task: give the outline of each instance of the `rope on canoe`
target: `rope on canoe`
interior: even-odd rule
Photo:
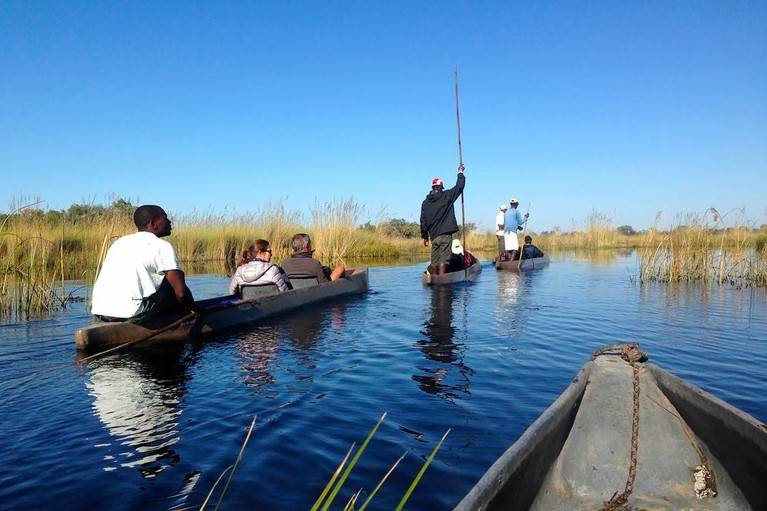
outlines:
[[[693,472],[694,486],[694,490],[696,497],[700,500],[717,496],[717,483],[715,474],[707,457],[700,445],[695,435],[681,416],[666,407],[650,396],[647,398],[654,403],[661,409],[665,411],[677,419],[683,432],[688,438],[692,447],[696,452],[700,459],[700,463]]]
[[[621,494],[616,491],[611,498],[603,503],[599,511],[611,511],[621,509],[626,509],[626,504],[632,492],[636,476],[639,429],[639,396],[640,392],[639,369],[638,363],[647,359],[646,353],[642,352],[637,343],[629,343],[609,346],[595,351],[592,356],[592,360],[602,354],[619,354],[631,366],[633,374],[633,393],[632,430],[629,473],[624,490]]]

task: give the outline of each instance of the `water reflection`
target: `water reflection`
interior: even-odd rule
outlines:
[[[274,328],[268,327],[257,327],[252,330],[242,333],[237,343],[237,351],[240,365],[245,385],[253,389],[258,393],[275,383],[274,373],[277,365],[277,352],[280,338]]]
[[[520,306],[520,298],[527,288],[526,283],[528,279],[532,278],[535,272],[497,271],[497,284],[498,296],[495,308],[495,321],[497,329],[505,335],[519,330],[520,326],[520,321],[523,316]]]
[[[326,335],[326,331],[329,327],[336,331],[342,329],[346,323],[346,311],[349,303],[340,303],[327,307],[310,307],[300,313],[300,314],[283,319],[286,336],[293,346],[306,355],[316,344],[318,339]]]
[[[154,478],[162,471],[178,463],[181,459],[172,446],[180,440],[178,424],[182,411],[180,404],[187,388],[187,369],[197,356],[193,353],[184,357],[185,346],[180,344],[161,349],[135,351],[114,359],[105,359],[91,370],[90,379],[86,386],[93,399],[92,408],[96,416],[116,440],[119,446],[117,451],[108,443],[95,446],[109,450],[104,456],[104,471],[112,471],[121,467],[136,468],[144,478]]]
[[[346,323],[347,303],[340,303],[330,307],[309,307],[297,314],[282,316],[242,334],[237,341],[237,350],[244,383],[258,393],[271,390],[276,382],[275,372],[280,368],[289,373],[294,374],[296,379],[303,382],[313,382],[313,375],[311,370],[307,375],[297,369],[300,367],[314,369],[316,352],[314,348],[319,340],[326,337],[329,329],[338,332],[342,332]],[[299,366],[294,365],[292,360],[285,363],[280,367],[280,342],[286,342]]]
[[[440,286],[431,289],[430,315],[420,333],[427,338],[415,342],[426,356],[427,360],[438,363],[416,367],[422,374],[413,375],[412,379],[417,382],[422,391],[449,399],[460,399],[470,396],[469,385],[473,370],[464,364],[465,346],[463,340],[456,341],[456,334],[460,331],[455,325],[455,313],[466,322],[467,302],[470,286]]]
[[[568,260],[583,261],[598,266],[611,264],[617,261],[631,256],[635,251],[635,249],[615,249],[597,248],[591,249],[578,248],[570,250],[550,250],[548,255],[555,257],[561,260]]]

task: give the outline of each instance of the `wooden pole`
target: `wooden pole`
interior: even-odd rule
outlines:
[[[81,364],[102,356],[137,344],[148,340],[162,333],[175,327],[185,321],[200,314],[196,312],[190,312],[190,313],[157,330],[141,338],[135,340],[77,360],[77,362],[65,364],[37,371],[31,374],[31,378],[35,378],[41,375],[67,368],[71,367],[77,364]]]
[[[528,217],[526,216],[524,223],[523,236],[523,245],[520,249],[520,254],[518,266],[518,272],[521,268],[521,266],[524,254],[524,236],[525,238],[528,222]],[[530,207],[531,207],[531,203],[529,201],[526,214],[527,215],[529,215]]]
[[[462,152],[461,129],[460,113],[459,90],[458,68],[456,67],[454,75],[455,87],[456,116],[457,122],[457,135],[458,145],[459,167],[463,167]],[[462,244],[464,252],[465,279],[468,279],[468,267],[466,267],[466,254],[468,253],[468,249],[466,243],[465,216],[464,197],[463,190],[461,193],[461,212],[462,234]]]
[[[78,360],[79,363],[83,363],[102,356],[137,344],[151,339],[158,335],[171,329],[190,319],[199,315],[199,312],[193,311],[165,326],[143,337],[86,357]]]

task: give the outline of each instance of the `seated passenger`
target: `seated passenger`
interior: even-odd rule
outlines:
[[[261,239],[257,239],[250,245],[248,249],[243,251],[241,259],[229,285],[229,294],[238,294],[241,286],[245,284],[251,285],[258,284],[267,284],[271,283],[276,285],[281,293],[290,289],[282,271],[280,267],[270,262],[272,256],[272,252],[268,241]]]
[[[120,237],[109,248],[93,288],[91,313],[104,321],[140,321],[161,315],[196,310],[192,294],[186,285],[184,274],[180,269],[174,246],[161,238],[171,234],[171,222],[162,208],[155,205],[142,205],[135,210],[133,217],[138,232]]]
[[[463,270],[466,268],[466,263],[463,248],[459,239],[453,239],[451,245],[451,252],[450,256],[448,260],[448,267],[447,272],[451,272]]]
[[[340,278],[344,275],[345,269],[343,265],[339,265],[331,271],[330,268],[324,266],[312,257],[313,251],[311,247],[311,240],[308,234],[300,233],[293,236],[291,243],[292,248],[294,252],[291,257],[283,261],[283,267],[289,278],[316,278],[319,283],[334,281]]]
[[[544,253],[536,246],[532,244],[532,238],[530,235],[526,235],[524,239],[524,244],[522,250],[522,260],[543,257]],[[519,257],[516,258],[519,259]]]
[[[453,239],[451,247],[451,255],[449,261],[448,272],[459,271],[468,268],[477,262],[477,259],[469,252],[464,250],[459,239]]]

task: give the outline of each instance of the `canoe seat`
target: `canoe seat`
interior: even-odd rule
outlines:
[[[279,294],[279,289],[275,283],[265,283],[263,284],[245,284],[240,287],[240,292],[242,300],[251,300],[273,295]]]
[[[290,282],[293,288],[294,289],[298,289],[315,286],[319,284],[318,278],[311,277],[307,278],[303,277],[290,277]]]

